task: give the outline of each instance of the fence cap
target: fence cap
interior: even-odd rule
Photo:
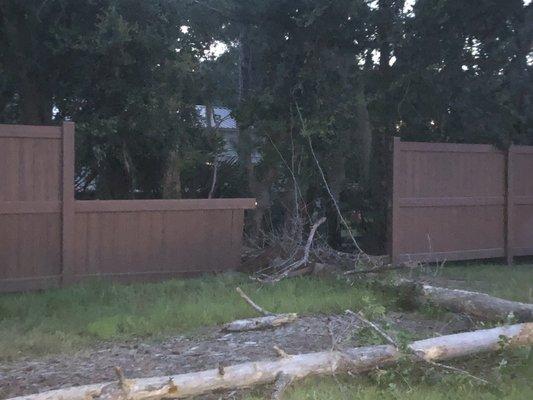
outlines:
[[[257,204],[255,198],[236,198],[232,199],[202,199],[150,200],[84,200],[75,202],[75,212],[122,212],[145,211],[175,211],[198,210],[251,209],[255,208]]]

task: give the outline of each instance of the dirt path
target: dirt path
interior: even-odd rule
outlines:
[[[277,345],[290,354],[323,350],[333,347],[355,346],[359,345],[357,332],[360,327],[359,323],[346,315],[302,317],[293,324],[273,330],[226,334],[215,328],[205,329],[196,333],[194,337],[179,336],[157,342],[132,341],[117,343],[102,343],[90,349],[74,354],[66,354],[37,359],[27,358],[0,364],[0,398],[4,398],[64,387],[113,380],[115,379],[113,366],[121,366],[127,377],[143,377],[181,373],[216,367],[221,363],[227,365],[242,362],[277,357],[272,346]],[[468,322],[460,317],[453,317],[447,321],[435,321],[413,313],[389,313],[383,322],[387,322],[393,329],[407,331],[416,338],[426,337],[469,329]]]

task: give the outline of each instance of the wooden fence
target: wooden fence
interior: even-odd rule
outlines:
[[[235,268],[239,264],[244,210],[254,207],[255,199],[166,200],[74,201],[74,124],[66,121],[61,127],[45,126],[0,125],[0,292],[41,289],[77,281],[87,277],[111,277],[116,280],[151,279]]]
[[[510,264],[514,256],[533,255],[533,180],[531,176],[533,169],[533,147],[521,146],[512,146],[505,152],[488,145],[402,142],[395,137],[393,155],[392,241],[391,252],[394,265],[408,261],[431,261],[460,260],[505,257]]]

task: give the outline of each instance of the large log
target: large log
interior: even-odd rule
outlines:
[[[533,321],[533,304],[511,301],[495,297],[482,293],[463,290],[442,288],[424,284],[421,288],[422,296],[429,301],[454,312],[458,312],[465,313],[479,319],[491,321],[505,321],[512,317],[518,322],[524,322]]]
[[[227,367],[165,377],[158,377],[126,380],[120,379],[118,383],[105,383],[55,390],[27,396],[12,398],[11,400],[84,400],[92,399],[137,400],[152,400],[184,398],[208,393],[216,390],[245,388],[273,382],[281,376],[290,377],[291,380],[300,379],[310,375],[326,375],[345,372],[358,373],[393,364],[402,356],[401,350],[391,345],[379,345],[335,351],[329,351],[287,356],[271,361],[248,362]],[[467,356],[472,354],[500,349],[502,336],[507,337],[509,346],[533,344],[533,322],[432,338],[411,343],[408,349],[420,357],[413,357],[413,362],[422,358],[429,361],[435,361]]]
[[[533,304],[519,302],[507,300],[492,296],[484,293],[439,287],[408,280],[398,280],[392,285],[397,289],[401,290],[403,295],[418,303],[429,303],[457,313],[463,313],[479,320],[495,322],[508,322],[511,316],[515,322],[528,322],[533,321]]]

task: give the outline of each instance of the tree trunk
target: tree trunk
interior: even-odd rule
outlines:
[[[326,162],[326,170],[329,187],[334,200],[332,200],[327,192],[325,200],[326,206],[327,228],[328,226],[327,237],[328,244],[335,249],[339,249],[342,243],[341,228],[341,222],[340,217],[333,201],[340,203],[340,195],[344,185],[346,176],[345,163],[345,151],[341,142],[332,149],[325,158]]]
[[[23,76],[21,82],[21,113],[20,122],[26,124],[32,124],[37,125],[48,124],[51,122],[52,112],[51,95],[47,96],[42,91],[32,79],[37,79],[34,77]]]
[[[456,313],[464,313],[476,319],[480,320],[496,322],[504,322],[512,318],[519,322],[528,322],[533,321],[533,304],[511,301],[491,296],[487,294],[476,292],[438,287],[404,280],[394,283],[394,286],[403,292],[403,296],[407,297],[407,301],[413,300],[417,303],[429,303],[446,309]]]
[[[118,383],[103,383],[50,391],[33,395],[13,398],[10,400],[78,400],[95,399],[122,400],[126,399],[145,400],[155,400],[177,398],[185,398],[204,394],[217,390],[245,388],[275,382],[282,374],[293,380],[300,379],[312,375],[330,375],[338,373],[359,373],[393,364],[405,355],[393,345],[380,345],[357,348],[352,348],[341,351],[328,351],[294,355],[287,355],[278,350],[282,357],[277,360],[250,362],[207,370],[170,376],[136,379],[125,379],[121,376]],[[529,345],[533,343],[533,323],[507,326],[437,337],[413,342],[408,346],[408,350],[418,355],[411,358],[413,362],[424,360],[429,361],[436,361],[462,357],[484,352],[495,351],[501,348],[502,337],[507,337],[509,346]]]
[[[370,168],[370,164],[372,145],[372,132],[365,94],[364,92],[364,88],[360,83],[358,90],[355,111],[357,119],[357,125],[356,129],[357,137],[356,139],[358,146],[357,150],[360,167],[360,181],[366,184],[368,181]]]
[[[181,172],[180,161],[177,150],[173,150],[170,155],[167,165],[167,169],[163,181],[163,192],[162,194],[164,199],[181,199],[181,179],[180,174]]]

